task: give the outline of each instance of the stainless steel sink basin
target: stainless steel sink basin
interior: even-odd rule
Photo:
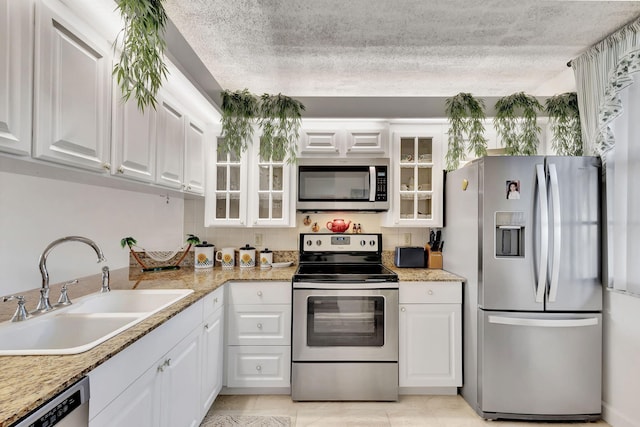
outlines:
[[[113,291],[102,294],[93,294],[76,300],[73,305],[20,322],[5,322],[0,325],[0,355],[48,355],[77,354],[88,350],[120,333],[192,293],[192,290],[151,290]]]

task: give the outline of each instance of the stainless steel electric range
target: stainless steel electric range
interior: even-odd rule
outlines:
[[[382,234],[300,234],[299,267],[293,278],[292,389],[292,398],[297,401],[314,400],[360,400],[393,401],[398,399],[398,276],[382,264]]]

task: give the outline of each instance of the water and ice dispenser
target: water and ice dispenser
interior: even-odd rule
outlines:
[[[525,217],[524,212],[495,212],[495,257],[524,257],[525,235]]]

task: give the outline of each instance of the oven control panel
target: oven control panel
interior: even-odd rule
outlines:
[[[315,233],[301,235],[301,251],[313,252],[317,251],[328,252],[378,252],[381,248],[381,234],[338,234],[334,233],[328,234],[321,234]]]

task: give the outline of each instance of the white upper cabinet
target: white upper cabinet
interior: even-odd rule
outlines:
[[[208,171],[207,176],[205,204],[205,226],[245,226],[247,222],[248,172],[248,156],[245,152],[239,157],[232,153],[220,153],[217,147],[223,143],[223,138],[218,138],[215,146],[209,152],[208,157],[215,159],[212,166]]]
[[[180,105],[163,94],[158,103],[157,163],[156,182],[162,185],[178,189],[182,187],[184,166],[185,134],[185,114],[183,109]]]
[[[392,206],[387,215],[386,226],[397,227],[442,227],[443,195],[443,174],[442,153],[444,141],[443,124],[413,124],[393,125],[391,130],[392,136],[391,164],[392,172]]]
[[[386,121],[370,120],[330,120],[310,119],[303,121],[299,142],[299,156],[304,157],[346,157],[363,155],[368,156],[386,157],[388,144],[388,125]]]
[[[152,108],[145,109],[144,113],[140,111],[135,100],[131,99],[125,103],[120,96],[114,96],[114,103],[112,127],[112,174],[151,183],[155,180],[156,132],[156,111]],[[114,94],[121,90],[114,84]]]
[[[30,0],[15,1],[11,0],[0,0],[0,151],[21,155],[31,155],[31,129],[33,58],[32,52],[33,40],[33,26],[34,2]]]
[[[110,43],[92,29],[91,25],[81,20],[63,4],[54,0],[43,0],[36,5],[34,116],[34,157],[94,170],[109,170],[109,145],[111,68]]]
[[[206,143],[207,135],[204,125],[192,119],[188,119],[187,124],[185,147],[184,182],[184,190],[196,194],[204,194],[205,182],[205,159],[204,148]]]
[[[289,164],[283,159],[262,159],[259,154],[259,129],[255,128],[253,141],[239,157],[229,153],[221,154],[215,150],[209,156],[215,158],[215,163],[208,174],[205,208],[205,225],[210,226],[288,227],[295,226],[295,188],[294,175],[295,165]],[[220,137],[218,143],[223,142]]]

